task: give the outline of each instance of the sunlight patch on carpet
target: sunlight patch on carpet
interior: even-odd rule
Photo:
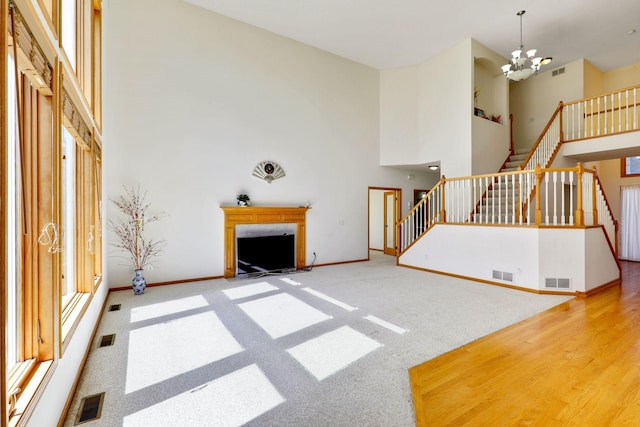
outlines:
[[[201,425],[218,426],[240,426],[269,411],[285,401],[257,365],[253,364],[224,376],[204,385],[178,395],[125,417],[123,426],[127,427],[140,426],[197,426]]]
[[[363,317],[366,320],[368,320],[373,323],[383,327],[398,334],[403,334],[409,331],[408,330],[389,322],[372,315],[368,315]]]
[[[272,285],[267,282],[260,282],[254,284],[242,286],[241,287],[224,290],[222,291],[229,299],[233,300],[247,297],[261,294],[280,289]]]
[[[299,282],[292,280],[294,279],[286,278],[280,278],[280,280],[290,285],[295,286],[299,286],[300,284]]]
[[[347,311],[352,311],[357,310],[357,308],[338,300],[331,297],[318,291],[316,291],[310,288],[302,288],[302,290],[321,299],[337,306]]]
[[[287,350],[287,351],[317,379],[322,380],[333,375],[383,345],[346,325],[333,331],[320,336]]]
[[[131,309],[131,323],[142,321],[178,313],[207,306],[208,304],[207,300],[202,295],[194,296],[166,301],[160,303],[137,307]]]
[[[240,352],[244,350],[215,314],[210,311],[129,331],[129,339],[125,393],[130,393],[153,385],[185,373]]]
[[[249,317],[274,339],[287,335],[332,318],[332,317],[316,309],[294,297],[288,294],[283,293],[243,303],[238,305]]]

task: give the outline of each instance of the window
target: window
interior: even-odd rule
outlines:
[[[61,230],[62,244],[62,250],[61,254],[62,258],[62,293],[62,308],[66,307],[76,293],[75,262],[75,237],[76,233],[75,226],[76,211],[75,200],[75,162],[76,143],[73,137],[65,127],[62,127],[62,183],[61,187],[62,193],[62,226]]]
[[[77,45],[76,38],[76,27],[77,23],[76,14],[77,7],[76,0],[62,0],[62,45],[68,60],[73,69],[76,70],[76,49]]]
[[[4,393],[0,398],[0,425],[24,425],[32,408],[51,374],[56,368],[56,360],[62,357],[95,291],[100,284],[102,271],[100,196],[101,153],[102,143],[99,134],[101,107],[101,71],[93,68],[101,66],[101,19],[100,2],[93,0],[39,0],[35,2],[10,2],[2,9],[10,11],[9,19],[0,20],[0,28],[9,39],[0,49],[3,62],[0,69],[6,93],[0,113],[1,125],[6,128],[0,139],[2,151],[0,173],[0,217],[4,270],[3,282],[6,286],[0,312],[6,320],[2,352]],[[41,29],[35,34],[30,30],[31,25]],[[74,70],[63,77],[62,70]],[[17,3],[30,5],[22,10]]]
[[[627,177],[640,176],[640,156],[636,156],[632,157],[628,157],[621,159],[621,177]]]
[[[17,169],[18,153],[16,103],[16,94],[15,85],[8,85],[7,97],[8,147],[8,169],[6,173],[6,193],[8,197],[7,204],[7,318],[7,334],[6,365],[8,373],[15,367],[19,360],[20,356],[18,349],[21,340],[20,336],[21,324],[20,320],[21,314],[20,305],[21,295],[18,258],[20,249],[18,226],[17,194],[14,190],[17,186]],[[15,81],[14,64],[13,59],[9,55],[7,74],[9,81]]]

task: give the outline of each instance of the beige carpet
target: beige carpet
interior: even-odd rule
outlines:
[[[414,419],[407,369],[466,343],[566,301],[569,297],[540,295],[450,278],[395,266],[395,258],[373,252],[371,261],[316,268],[309,272],[249,279],[219,280],[149,288],[143,296],[135,296],[129,291],[111,292],[107,305],[122,304],[121,311],[104,313],[65,426],[73,426],[81,397],[106,392],[101,418],[85,425],[89,426],[412,426]],[[98,348],[101,335],[116,333],[114,345]]]

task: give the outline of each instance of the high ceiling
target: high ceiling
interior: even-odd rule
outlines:
[[[183,0],[187,2],[378,69],[388,69],[419,64],[468,38],[473,38],[506,58],[518,47],[520,40],[520,22],[516,12],[526,10],[523,20],[523,43],[526,49],[537,48],[539,55],[553,57],[552,68],[583,58],[605,71],[640,62],[640,0],[444,0],[439,1],[423,0]]]

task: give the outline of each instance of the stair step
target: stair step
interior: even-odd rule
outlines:
[[[522,148],[515,150],[515,154],[523,154],[528,155],[531,150],[532,147],[528,147],[530,148]]]

